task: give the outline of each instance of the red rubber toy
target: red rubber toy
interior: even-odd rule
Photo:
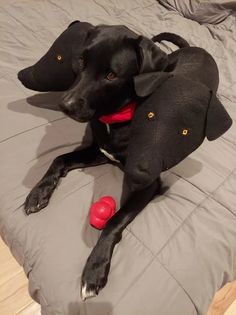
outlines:
[[[116,203],[114,199],[110,196],[105,196],[101,198],[91,206],[90,211],[90,224],[94,227],[99,230],[104,228],[108,220],[115,214],[116,208]]]

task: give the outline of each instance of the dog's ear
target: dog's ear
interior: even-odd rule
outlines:
[[[133,78],[134,86],[135,91],[137,96],[141,97],[145,97],[149,95],[154,92],[157,88],[159,86],[168,79],[174,75],[168,72],[152,72],[150,73],[146,73],[138,75]]]
[[[231,118],[222,104],[218,99],[215,94],[215,93],[212,92],[210,101],[208,107],[206,122],[206,131],[205,129],[206,136],[209,141],[215,140],[223,134],[230,128],[232,124],[232,120]]]
[[[145,73],[149,72],[160,71],[164,69],[164,68],[167,64],[167,58],[168,58],[167,54],[157,47],[157,45],[149,39],[145,37],[141,36],[138,39],[138,48],[137,53],[139,68],[139,73]]]
[[[69,28],[73,25],[80,22],[79,20],[74,20],[76,21],[71,22],[68,27]]]

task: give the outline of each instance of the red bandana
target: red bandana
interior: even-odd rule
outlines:
[[[109,115],[105,115],[100,117],[99,120],[104,123],[107,124],[119,123],[128,121],[132,119],[133,117],[136,105],[136,102],[134,101],[130,101],[128,104],[121,108],[121,110],[115,113]]]

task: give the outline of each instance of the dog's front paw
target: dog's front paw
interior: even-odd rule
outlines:
[[[52,180],[42,180],[34,187],[27,197],[25,202],[24,204],[24,208],[27,215],[38,212],[39,211],[48,205],[49,201],[50,198],[54,190],[56,185],[54,181]]]
[[[101,252],[101,253],[100,257],[98,251],[93,251],[88,259],[84,269],[83,271],[81,283],[81,299],[84,301],[89,298],[96,296],[102,288],[106,285],[109,271],[110,267],[110,258],[108,257],[104,257],[104,253]]]

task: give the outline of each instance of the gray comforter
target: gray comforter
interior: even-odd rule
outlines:
[[[57,155],[71,151],[81,143],[86,127],[71,120],[58,111],[56,105],[61,93],[36,94],[22,87],[16,77],[17,71],[37,61],[45,52],[52,42],[67,26],[71,21],[78,19],[97,24],[124,24],[137,32],[150,36],[165,31],[175,32],[188,40],[190,44],[203,47],[214,56],[220,71],[219,97],[235,122],[236,119],[236,33],[235,2],[212,5],[206,1],[144,0],[129,1],[125,0],[37,0],[8,0],[0,3],[0,36],[1,40],[0,57],[1,107],[0,138],[0,233],[15,257],[23,267],[29,279],[29,290],[32,297],[41,304],[43,315],[158,315],[205,315],[215,292],[227,282],[236,278],[236,124],[221,138],[213,142],[205,141],[200,148],[176,167],[163,174],[162,178],[167,190],[163,196],[155,198],[125,231],[121,242],[115,249],[108,284],[98,297],[82,303],[79,294],[81,272],[87,258],[100,233],[89,226],[87,218],[90,205],[101,196],[109,194],[120,201],[123,174],[117,168],[108,165],[70,172],[55,192],[48,207],[39,213],[28,217],[23,213],[22,205],[28,192],[37,182]],[[176,47],[165,42],[161,45],[164,50],[170,51]]]

